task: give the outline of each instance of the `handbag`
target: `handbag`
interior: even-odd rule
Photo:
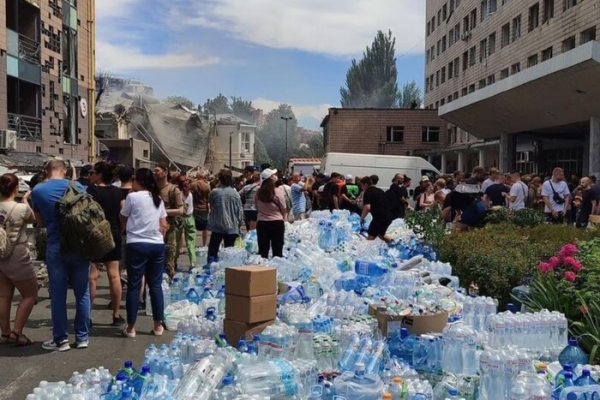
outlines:
[[[565,199],[560,196],[555,190],[552,184],[551,180],[548,181],[551,187],[553,194],[553,200],[555,204],[560,205],[564,204],[565,203]]]

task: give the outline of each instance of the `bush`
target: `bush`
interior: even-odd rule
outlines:
[[[598,236],[598,230],[583,230],[567,225],[542,225],[520,228],[511,223],[491,224],[481,229],[444,236],[438,251],[441,261],[452,264],[454,275],[458,276],[462,286],[467,287],[473,281],[479,285],[480,294],[496,298],[502,306],[511,301],[510,293],[513,288],[523,283],[526,277],[531,277],[535,275],[540,261],[545,260],[555,255],[564,244],[579,240],[583,241]]]
[[[486,223],[495,224],[510,222],[519,227],[534,227],[543,224],[547,218],[544,213],[538,210],[527,208],[517,211],[513,211],[505,207],[496,206],[490,209],[486,217]]]

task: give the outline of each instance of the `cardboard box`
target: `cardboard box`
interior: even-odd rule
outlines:
[[[251,324],[227,319],[223,319],[223,332],[225,333],[228,344],[237,348],[240,337],[244,337],[248,340],[253,340],[253,335],[262,333],[263,330],[274,323],[274,320]]]
[[[271,267],[259,266],[245,266],[241,267],[226,268],[225,274],[226,284],[225,283],[226,294],[247,297],[270,295],[275,294],[277,289],[276,269]]]
[[[256,323],[275,319],[276,315],[277,301],[277,295],[273,294],[264,296],[246,297],[226,294],[226,319],[248,323]]]
[[[448,313],[446,312],[430,315],[416,316],[408,315],[410,316],[392,315],[388,314],[384,311],[377,310],[376,306],[372,305],[369,308],[369,315],[373,315],[377,318],[379,328],[383,336],[386,337],[403,328],[407,328],[410,334],[419,335],[430,333],[441,333],[447,324],[448,320]]]

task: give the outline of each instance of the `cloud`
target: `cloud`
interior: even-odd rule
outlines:
[[[180,47],[169,47],[159,52],[155,51],[158,47],[153,43],[153,39],[161,38],[168,34],[168,28],[163,23],[164,16],[159,12],[150,16],[144,14],[146,4],[144,0],[102,0],[96,1],[97,25],[96,62],[98,68],[113,72],[119,72],[135,70],[162,69],[172,69],[202,67],[218,64],[220,61],[219,57],[204,54],[196,47],[185,47],[181,41],[172,41]],[[154,4],[158,8],[160,4]]]
[[[205,0],[202,7],[197,7],[196,0],[172,0],[172,15],[178,15],[177,23],[218,30],[250,43],[278,49],[293,49],[336,56],[354,56],[361,53],[366,45],[370,44],[377,30],[391,29],[396,38],[396,54],[415,53],[422,53],[424,40],[425,0],[285,0]]]
[[[298,104],[280,101],[276,101],[263,98],[252,99],[253,106],[262,110],[267,113],[274,109],[276,109],[280,104],[285,103],[290,105],[297,119],[305,123],[308,121],[314,121],[320,123],[323,118],[328,114],[328,109],[335,106],[328,104],[320,104],[316,105]]]

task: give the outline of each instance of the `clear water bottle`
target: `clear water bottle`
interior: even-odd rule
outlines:
[[[182,300],[182,291],[181,282],[179,278],[175,277],[171,285],[170,289],[171,299],[171,303],[174,303],[179,301]]]
[[[579,347],[575,338],[570,338],[569,343],[561,352],[558,357],[559,361],[562,366],[569,365],[574,369],[576,365],[584,365],[588,363],[588,357],[583,350]]]
[[[197,292],[195,288],[190,288],[187,293],[186,296],[187,300],[197,305],[200,304],[201,300],[201,298],[199,294]]]

